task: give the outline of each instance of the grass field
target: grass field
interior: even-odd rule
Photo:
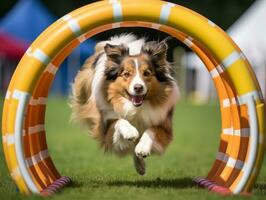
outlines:
[[[199,175],[205,176],[213,163],[219,143],[220,121],[219,105],[196,106],[185,103],[179,103],[176,109],[174,128],[175,132],[175,136],[174,141],[163,156],[153,156],[147,159],[147,173],[143,177],[136,174],[133,167],[131,157],[122,158],[118,158],[114,155],[106,154],[99,150],[96,142],[91,139],[86,132],[77,126],[69,123],[70,110],[65,99],[57,98],[51,98],[48,103],[48,107],[46,119],[46,125],[49,149],[55,163],[62,175],[69,175],[74,181],[73,185],[65,189],[51,198],[68,200],[77,199],[124,199],[128,200],[135,199],[151,200],[162,199],[184,199],[188,200],[197,199],[220,199],[224,198],[206,190],[195,187],[191,180],[194,177]],[[19,194],[9,176],[4,161],[2,147],[0,153],[0,200],[19,199],[42,199],[42,197],[36,196],[24,197]],[[266,163],[265,161],[260,176],[253,195],[244,199],[266,199]],[[239,196],[231,196],[226,199],[242,199],[245,197]]]

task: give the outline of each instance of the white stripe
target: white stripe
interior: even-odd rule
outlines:
[[[123,16],[122,11],[122,6],[120,2],[116,1],[109,1],[109,4],[110,2],[113,6],[113,13],[114,21],[122,21]]]
[[[44,97],[40,97],[36,99],[32,98],[31,97],[29,104],[31,105],[35,105],[33,106],[38,105],[45,105],[47,100],[48,99]]]
[[[35,126],[29,127],[28,133],[31,134],[37,133],[45,130],[45,128],[44,124],[39,124],[41,125],[37,125]]]
[[[214,69],[210,71],[210,74],[212,78],[215,78],[219,76],[219,73],[215,67]]]
[[[79,24],[77,20],[70,15],[69,14],[64,16],[63,15],[62,19],[67,22],[67,23],[69,27],[76,36],[82,35],[81,34],[81,29]]]
[[[252,92],[247,93],[243,95],[237,97],[237,101],[236,98],[234,98],[228,99],[228,98],[223,100],[223,105],[224,109],[225,107],[229,107],[229,106],[237,104],[238,105],[242,105],[246,104],[248,98],[252,97],[255,101],[262,99],[262,95],[261,97],[260,92],[256,91],[252,91]],[[229,101],[229,105],[228,103]]]
[[[25,110],[27,106],[30,96],[28,93],[22,91],[16,90],[14,90],[12,97],[13,98],[19,100],[19,103],[16,112],[15,127],[15,137],[14,135],[15,141],[15,151],[18,163],[19,168],[21,172],[21,174],[31,192],[35,193],[39,193],[39,191],[32,179],[32,178],[27,169],[26,162],[24,159],[23,140],[23,132],[24,118]]]
[[[50,156],[49,155],[47,148],[46,150],[41,151],[37,154],[36,154],[31,157],[26,159],[27,167],[30,167],[39,163]]]
[[[11,145],[15,143],[14,135],[6,135],[6,139],[7,145]]]
[[[241,128],[243,129],[238,130],[240,129],[236,130],[234,130],[234,135],[240,136],[243,137],[249,137],[250,135],[250,129],[248,128]]]
[[[230,66],[236,62],[238,60],[242,58],[240,54],[241,53],[236,52],[238,51],[234,51],[222,61],[223,66],[226,68],[230,67]]]
[[[232,97],[234,98],[231,98],[231,104],[238,104],[238,100],[237,102],[236,98]]]
[[[34,165],[35,165],[40,162],[41,158],[40,160],[39,154],[35,154],[37,155],[34,155],[30,158],[26,159],[26,163],[28,168]]]
[[[243,161],[239,160],[237,160],[234,167],[240,170],[242,170],[244,166],[245,163]]]
[[[44,150],[39,153],[41,160],[43,160],[49,157],[50,156],[47,148],[46,150]]]
[[[51,63],[49,63],[45,70],[45,72],[48,72],[54,75],[55,75],[58,69],[58,67],[57,67]]]
[[[82,43],[87,40],[87,39],[84,34],[77,37],[77,38],[80,43]]]
[[[246,60],[247,59],[243,52],[240,52],[240,55],[243,60]]]
[[[68,14],[64,16],[61,18],[65,21],[67,21],[71,19],[71,16]]]
[[[223,134],[228,135],[233,135],[233,128],[232,127],[230,128],[224,128],[222,132]]]
[[[8,89],[6,93],[5,99],[8,99],[6,100],[10,99],[11,93]]]
[[[247,104],[247,102],[250,98],[256,101],[260,99],[261,99],[261,97],[258,91],[253,91],[242,95],[238,97],[238,100],[240,104]]]
[[[11,177],[15,179],[17,179],[19,175],[20,177],[21,175],[21,174],[18,167],[16,168],[14,168],[16,169],[11,172]]]
[[[245,137],[249,137],[250,133],[250,129],[249,128],[245,128],[239,129],[234,130],[232,126],[231,128],[224,128],[222,132],[222,134],[227,135],[231,135]]]
[[[9,133],[7,133],[7,134],[2,136],[3,142],[4,143],[8,144],[6,145],[11,145],[15,143],[14,135],[13,135]]]
[[[30,46],[26,51],[26,55],[31,56],[32,56],[32,47]]]
[[[221,152],[218,152],[216,156],[216,159],[224,162],[228,162],[227,161],[229,157],[228,155]]]
[[[37,48],[33,53],[32,56],[44,64],[48,65],[50,61],[50,58],[41,50]]]
[[[193,42],[193,38],[190,37],[190,36],[188,37],[183,41],[184,43],[185,44],[189,47],[191,47],[193,44],[192,40]]]
[[[251,174],[252,174],[252,170],[255,166],[256,157],[258,148],[259,137],[258,132],[259,127],[258,126],[258,122],[256,109],[256,105],[253,97],[251,96],[250,95],[246,102],[247,104],[249,118],[250,132],[249,146],[249,150],[247,154],[248,159],[244,165],[243,174],[236,187],[233,192],[237,194],[241,192],[244,188],[249,179]]]
[[[230,156],[227,162],[226,166],[233,168],[240,169],[241,170],[243,168],[244,164],[244,162],[240,160],[237,160],[231,157]]]
[[[225,165],[232,168],[234,168],[242,170],[244,165],[244,162],[240,160],[237,160],[231,157],[227,154],[220,152],[218,152],[216,158],[216,159],[221,161],[227,164]]]
[[[152,23],[151,28],[159,30],[158,29],[162,26],[160,24]]]
[[[237,105],[235,104],[239,105],[238,101],[236,101],[236,100],[234,97],[230,99],[228,98],[224,99],[222,105],[223,103],[223,108],[230,107],[232,105]]]
[[[121,23],[119,22],[115,22],[117,23],[113,23],[112,26],[113,30],[115,28],[117,28],[121,27]]]
[[[30,96],[29,93],[15,89],[12,96],[13,99],[21,100],[25,100],[25,98]]]
[[[50,61],[49,55],[48,57],[42,50],[38,49],[38,48],[33,51],[31,47],[29,47],[26,52],[26,53],[28,56],[36,58],[38,60],[44,64],[46,64],[47,65]]]
[[[212,78],[216,78],[217,77],[222,73],[224,72],[223,67],[222,69],[221,65],[218,65],[217,67],[210,71],[210,73],[212,77]]]
[[[222,101],[223,107],[223,108],[230,107],[231,104],[229,98],[225,99]]]
[[[213,27],[217,26],[216,25],[215,23],[210,20],[208,20],[208,24],[212,26]]]
[[[236,164],[236,160],[234,158],[230,157],[229,156],[228,162],[227,160],[226,166],[233,168],[234,168],[235,164]]]
[[[160,24],[166,24],[168,21],[169,15],[170,17],[171,8],[175,6],[175,4],[171,3],[167,2],[169,3],[163,5],[161,9],[161,11],[159,21]]]
[[[2,142],[5,143],[7,142],[7,138],[6,135],[2,135]]]
[[[217,65],[219,66],[216,66],[216,68],[219,74],[223,73],[224,71],[224,70],[221,65]]]

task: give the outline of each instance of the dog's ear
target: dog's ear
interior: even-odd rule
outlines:
[[[106,80],[115,80],[117,78],[121,71],[122,70],[121,67],[120,68],[117,64],[116,66],[110,66],[106,68],[104,72]]]
[[[168,38],[158,43],[154,41],[148,42],[142,47],[142,53],[144,53],[150,56],[152,63],[154,67],[156,77],[158,81],[162,82],[166,82],[170,81],[170,75],[169,77],[170,71],[170,66],[167,60],[167,54],[168,46],[166,42],[168,39]]]
[[[108,60],[113,62],[117,64],[120,64],[122,60],[125,56],[129,55],[129,51],[128,48],[127,48],[123,45],[112,45],[107,43],[104,48]]]
[[[147,42],[142,48],[142,52],[148,54],[152,59],[155,63],[159,64],[166,61],[167,59],[167,54],[168,46],[166,42],[166,40],[164,40],[158,43],[154,42],[156,41]]]
[[[107,43],[104,48],[107,58],[106,68],[104,73],[105,73],[106,80],[115,80],[120,72],[122,70],[120,65],[122,61],[125,56],[129,55],[129,50],[123,45],[112,45]]]

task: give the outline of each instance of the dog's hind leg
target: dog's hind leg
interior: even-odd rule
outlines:
[[[134,152],[133,157],[134,165],[136,170],[138,174],[143,175],[144,175],[146,171],[145,162],[144,158],[141,158],[137,156],[136,155]]]

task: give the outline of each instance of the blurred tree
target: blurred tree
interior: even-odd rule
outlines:
[[[217,24],[221,27],[226,30],[234,21],[236,21],[255,0],[221,0],[192,0],[188,1],[180,0],[169,0],[172,2],[182,5],[191,9],[199,13],[208,18]]]
[[[227,29],[242,13],[256,0],[233,0],[235,1],[229,0],[189,0],[191,1],[183,0],[168,0],[171,2],[179,4],[194,10],[205,16],[221,26],[223,29]],[[54,0],[42,0],[50,9],[55,15],[60,16],[64,15],[72,10],[93,2],[97,2],[94,0],[56,0],[56,4]]]
[[[235,1],[229,0],[189,0],[191,1],[183,0],[168,0],[171,2],[179,4],[194,10],[199,13],[205,16],[217,24],[224,29],[227,29],[246,9],[256,0],[233,0]],[[55,0],[57,1],[51,0],[41,0],[55,15],[59,17],[75,9],[85,5],[97,1],[95,0]],[[0,0],[0,18],[18,1],[16,0]]]
[[[199,13],[208,18],[225,30],[239,17],[255,0],[198,0],[189,0],[191,1],[183,0],[168,0],[168,2],[172,2],[189,8]],[[95,0],[39,0],[43,2],[54,15],[60,17],[66,14],[75,9],[93,2],[98,2]],[[118,34],[122,32],[132,32],[137,35],[142,36],[146,36],[150,39],[159,40],[167,37],[167,34],[154,30],[142,28],[137,28],[123,28],[115,29],[105,32],[103,32],[93,37],[98,40],[104,40],[108,38],[113,35]],[[18,0],[0,0],[0,17],[7,13]],[[173,50],[177,44],[183,46],[183,44],[176,40],[174,43],[169,43],[170,50]]]
[[[12,7],[17,1],[18,0],[0,0],[0,21],[2,16],[3,17]]]

